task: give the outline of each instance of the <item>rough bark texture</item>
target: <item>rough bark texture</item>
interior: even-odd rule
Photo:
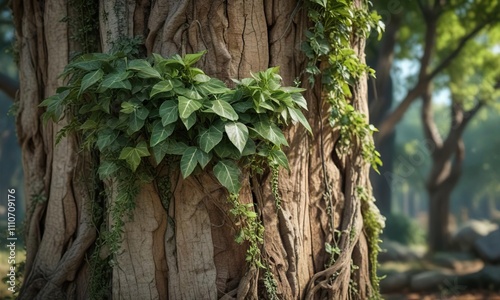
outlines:
[[[369,276],[368,247],[363,221],[361,199],[356,192],[357,186],[370,190],[367,165],[360,156],[360,149],[356,144],[349,155],[339,157],[334,148],[339,135],[328,126],[328,104],[323,101],[321,86],[306,86],[309,111],[307,115],[315,136],[309,136],[303,128],[294,127],[286,133],[290,146],[287,150],[292,171],[280,173],[280,191],[283,199],[281,211],[276,210],[270,188],[269,174],[246,181],[239,200],[246,203],[255,203],[265,228],[263,255],[277,283],[277,292],[281,299],[367,299],[372,290]],[[86,207],[93,196],[82,178],[88,178],[86,159],[77,153],[78,141],[71,136],[54,147],[54,138],[61,125],[49,124],[42,126],[38,104],[64,82],[56,77],[68,62],[72,45],[69,41],[68,24],[59,21],[68,14],[68,2],[63,0],[49,0],[42,3],[31,0],[13,1],[17,35],[20,47],[20,109],[18,117],[18,131],[22,147],[29,205],[33,208],[28,217],[26,277],[19,299],[88,299],[88,266],[84,255],[91,253],[97,230],[90,224],[90,212]],[[121,251],[116,258],[118,266],[113,269],[111,295],[117,299],[265,299],[269,297],[263,285],[261,270],[248,269],[245,259],[246,245],[238,245],[233,240],[238,227],[228,215],[227,194],[209,171],[182,181],[177,171],[170,175],[172,193],[168,212],[163,208],[157,182],[143,186],[138,197],[133,220],[126,225]],[[291,85],[296,77],[308,82],[302,73],[307,59],[299,52],[307,24],[307,14],[302,1],[241,0],[185,1],[162,0],[152,1],[99,1],[99,30],[102,51],[108,51],[118,38],[144,35],[146,54],[159,53],[165,56],[209,50],[199,65],[207,74],[231,83],[230,78],[248,77],[250,73],[273,66],[280,66],[285,85]],[[353,104],[367,114],[366,81],[363,77],[353,89]],[[325,268],[330,256],[325,251],[325,244],[336,240],[342,252],[334,264]],[[363,61],[364,40],[355,38],[353,44]],[[357,287],[357,294],[350,288],[350,278]],[[40,195],[45,196],[47,201],[35,204]],[[334,236],[333,229],[337,229],[342,233]],[[108,196],[111,202],[114,196],[112,191]]]

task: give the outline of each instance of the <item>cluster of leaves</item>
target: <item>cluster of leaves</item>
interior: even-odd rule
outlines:
[[[333,128],[338,128],[340,132],[340,141],[338,149],[344,152],[352,147],[352,142],[356,140],[361,145],[363,157],[376,171],[381,164],[380,155],[375,149],[371,136],[376,129],[366,121],[366,116],[354,108],[350,103],[352,96],[351,89],[365,72],[374,75],[374,70],[360,61],[351,45],[352,33],[367,36],[375,28],[380,34],[383,29],[383,24],[376,13],[369,14],[366,9],[356,9],[352,0],[338,0],[334,1],[318,0],[310,0],[309,18],[315,24],[306,33],[306,40],[302,45],[302,50],[309,59],[306,71],[310,74],[309,81],[314,84],[316,75],[321,75],[322,84],[327,91],[327,98],[331,105],[330,122]]]
[[[281,86],[277,68],[271,68],[240,81],[236,80],[236,89],[230,89],[221,81],[205,75],[203,71],[192,66],[204,53],[200,52],[182,57],[176,55],[167,59],[155,54],[152,60],[140,59],[129,59],[120,53],[112,54],[97,53],[84,55],[67,66],[64,75],[72,75],[69,85],[58,89],[56,94],[43,101],[41,106],[46,106],[45,119],[60,120],[65,112],[76,115],[61,133],[63,137],[68,131],[77,131],[82,133],[85,147],[89,149],[97,147],[103,156],[99,170],[100,178],[108,178],[124,167],[133,172],[148,165],[150,160],[143,159],[151,157],[157,166],[168,155],[180,156],[180,168],[184,179],[198,168],[203,169],[212,162],[214,172],[220,183],[232,193],[239,193],[241,171],[236,161],[256,155],[263,157],[288,169],[288,162],[280,146],[288,146],[280,126],[288,124],[289,120],[301,123],[311,130],[300,108],[306,109],[306,101],[300,93],[304,89]]]
[[[99,175],[101,179],[116,180],[114,184],[118,193],[111,209],[113,227],[107,237],[112,253],[118,252],[125,214],[132,212],[140,181],[151,181],[154,175],[154,168],[163,163],[179,163],[181,174],[185,178],[196,172],[209,167],[222,185],[228,190],[233,207],[232,214],[246,225],[236,240],[250,242],[249,260],[257,264],[261,253],[258,248],[263,231],[255,213],[248,207],[237,202],[243,169],[259,170],[266,166],[289,168],[288,161],[281,147],[288,145],[281,128],[291,123],[300,123],[311,132],[310,126],[300,109],[307,109],[306,102],[301,93],[304,89],[293,87],[282,87],[277,67],[263,71],[241,80],[234,80],[236,87],[230,90],[223,81],[208,76],[193,65],[203,56],[204,52],[164,58],[156,54],[148,59],[135,59],[122,50],[109,54],[100,53],[86,54],[68,64],[62,76],[69,76],[69,84],[58,89],[56,94],[43,101],[41,105],[47,108],[43,119],[58,121],[66,115],[72,116],[70,123],[59,132],[58,140],[70,132],[80,133],[84,149],[98,149],[100,154]]]

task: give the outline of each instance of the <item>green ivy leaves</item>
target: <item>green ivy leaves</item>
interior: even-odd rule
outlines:
[[[248,133],[248,127],[243,124],[239,122],[229,122],[225,124],[225,131],[230,141],[236,146],[238,150],[242,153],[244,149],[248,139],[249,134]]]
[[[230,193],[234,194],[238,194],[241,187],[241,183],[240,179],[241,175],[241,172],[238,166],[235,162],[228,160],[221,160],[215,165],[213,170],[216,177],[223,186],[227,188]]]
[[[130,167],[131,171],[135,171],[139,165],[141,161],[141,157],[146,157],[150,155],[147,145],[144,141],[142,141],[135,147],[126,147],[121,150],[119,157],[119,159],[122,159],[126,161]]]
[[[74,120],[71,128],[81,133],[85,141],[84,145],[89,148],[97,147],[101,153],[102,162],[99,171],[101,178],[117,175],[121,169],[127,172],[144,172],[151,163],[159,165],[167,156],[179,163],[181,173],[184,179],[211,164],[215,176],[230,193],[237,194],[241,186],[242,167],[255,160],[255,156],[267,157],[266,162],[289,169],[288,161],[281,147],[289,146],[281,129],[290,122],[302,124],[310,133],[311,129],[301,109],[307,109],[306,101],[300,93],[304,89],[293,87],[282,87],[277,67],[253,74],[251,78],[235,80],[236,87],[230,90],[223,81],[210,77],[193,65],[202,58],[204,52],[181,56],[175,55],[166,59],[156,54],[150,59],[132,59],[119,54],[88,54],[77,59],[66,67],[64,74],[71,76],[68,86],[58,90],[58,94],[47,99],[41,104],[47,107],[44,118],[50,117],[57,121],[64,112],[77,110],[79,117]]]
[[[380,21],[380,16],[375,13],[370,14],[365,7],[358,8],[350,1],[337,1],[309,0],[308,16],[313,25],[306,33],[306,41],[301,45],[302,50],[309,59],[306,70],[309,75],[309,82],[314,83],[316,77],[321,74],[321,79],[327,100],[331,105],[330,124],[340,132],[340,138],[336,148],[341,152],[346,153],[355,142],[361,146],[363,158],[378,172],[378,166],[382,165],[380,154],[376,151],[372,138],[373,126],[368,123],[364,114],[357,110],[350,104],[351,92],[351,87],[366,73],[373,75],[374,71],[359,59],[351,44],[353,32],[357,35],[367,37],[374,28],[380,33],[383,29],[383,25]],[[305,118],[299,110],[289,108],[288,111],[293,121],[299,122],[307,128]],[[301,98],[301,94],[294,94],[293,98],[296,103],[303,108],[305,103]],[[318,61],[328,62],[321,71],[318,67]]]

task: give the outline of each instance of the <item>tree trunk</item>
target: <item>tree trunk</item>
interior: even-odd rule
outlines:
[[[19,299],[87,299],[96,294],[90,287],[92,270],[88,262],[95,249],[98,231],[93,208],[114,202],[114,191],[103,194],[103,184],[93,180],[92,163],[96,157],[93,153],[78,154],[78,140],[72,135],[54,146],[55,136],[62,124],[42,124],[38,104],[65,82],[58,77],[74,51],[85,49],[87,45],[79,46],[70,40],[75,33],[70,20],[79,16],[72,1],[56,0],[43,1],[20,0],[13,3],[20,58],[20,108],[17,120],[26,178],[27,202],[31,209],[27,219],[27,255],[25,279]],[[377,292],[370,280],[369,244],[370,230],[364,223],[363,215],[369,209],[357,192],[360,187],[369,192],[368,167],[356,148],[336,165],[331,157],[337,155],[334,146],[339,135],[328,126],[328,104],[322,100],[321,85],[308,86],[304,83],[309,108],[308,119],[314,135],[309,135],[303,128],[293,127],[287,132],[290,173],[281,172],[279,182],[282,204],[281,210],[276,210],[270,186],[270,175],[245,180],[239,201],[254,203],[265,229],[262,254],[277,285],[279,299],[366,299]],[[132,220],[126,222],[122,244],[109,278],[104,277],[101,285],[110,289],[101,298],[134,299],[264,299],[271,298],[264,285],[264,271],[247,267],[245,259],[246,245],[235,244],[234,238],[238,226],[228,216],[227,194],[209,171],[183,180],[174,167],[164,178],[143,186],[137,198]],[[143,35],[145,54],[158,53],[164,56],[209,50],[199,65],[207,74],[231,84],[230,78],[240,78],[272,66],[279,66],[285,85],[292,85],[295,78],[308,82],[303,72],[307,59],[299,50],[308,21],[302,1],[221,1],[128,1],[92,1],[99,13],[84,16],[97,24],[101,50],[106,53],[118,39]],[[366,78],[361,78],[353,90],[353,105],[367,114]],[[341,252],[331,266],[325,268],[330,258],[324,244],[338,242]],[[353,46],[363,58],[364,39],[353,37]],[[161,192],[161,185],[168,185],[168,212],[162,204],[166,194]],[[61,22],[69,14],[70,21]]]
[[[429,198],[429,231],[428,229],[429,252],[433,253],[446,250],[448,246],[449,236],[448,223],[449,225],[449,207],[451,191],[453,190],[454,185],[447,184],[447,186],[443,184],[440,185],[428,190]]]

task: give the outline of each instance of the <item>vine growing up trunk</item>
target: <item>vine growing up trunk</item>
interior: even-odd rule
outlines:
[[[378,283],[375,272],[378,235],[381,226],[370,192],[368,169],[380,163],[370,135],[375,129],[367,123],[366,74],[370,71],[363,62],[364,39],[376,22],[363,1],[176,1],[136,2],[110,1],[90,2],[53,0],[37,3],[27,0],[13,2],[20,56],[21,87],[18,120],[19,137],[22,147],[29,205],[34,209],[28,218],[26,275],[19,299],[122,299],[365,299],[378,297]],[[41,123],[44,111],[62,118],[58,123]],[[133,174],[143,174],[124,185],[115,180]],[[88,52],[94,43],[103,52],[80,56],[74,52]],[[66,82],[57,76],[67,69],[75,81]],[[217,139],[219,143],[206,143],[205,134]],[[163,155],[178,156],[158,165]],[[95,130],[104,124],[111,130]],[[305,126],[288,126],[297,121]],[[257,120],[247,110],[260,115]],[[205,56],[193,54],[207,50]],[[90,146],[81,154],[81,146]],[[260,159],[267,163],[255,164]]]

